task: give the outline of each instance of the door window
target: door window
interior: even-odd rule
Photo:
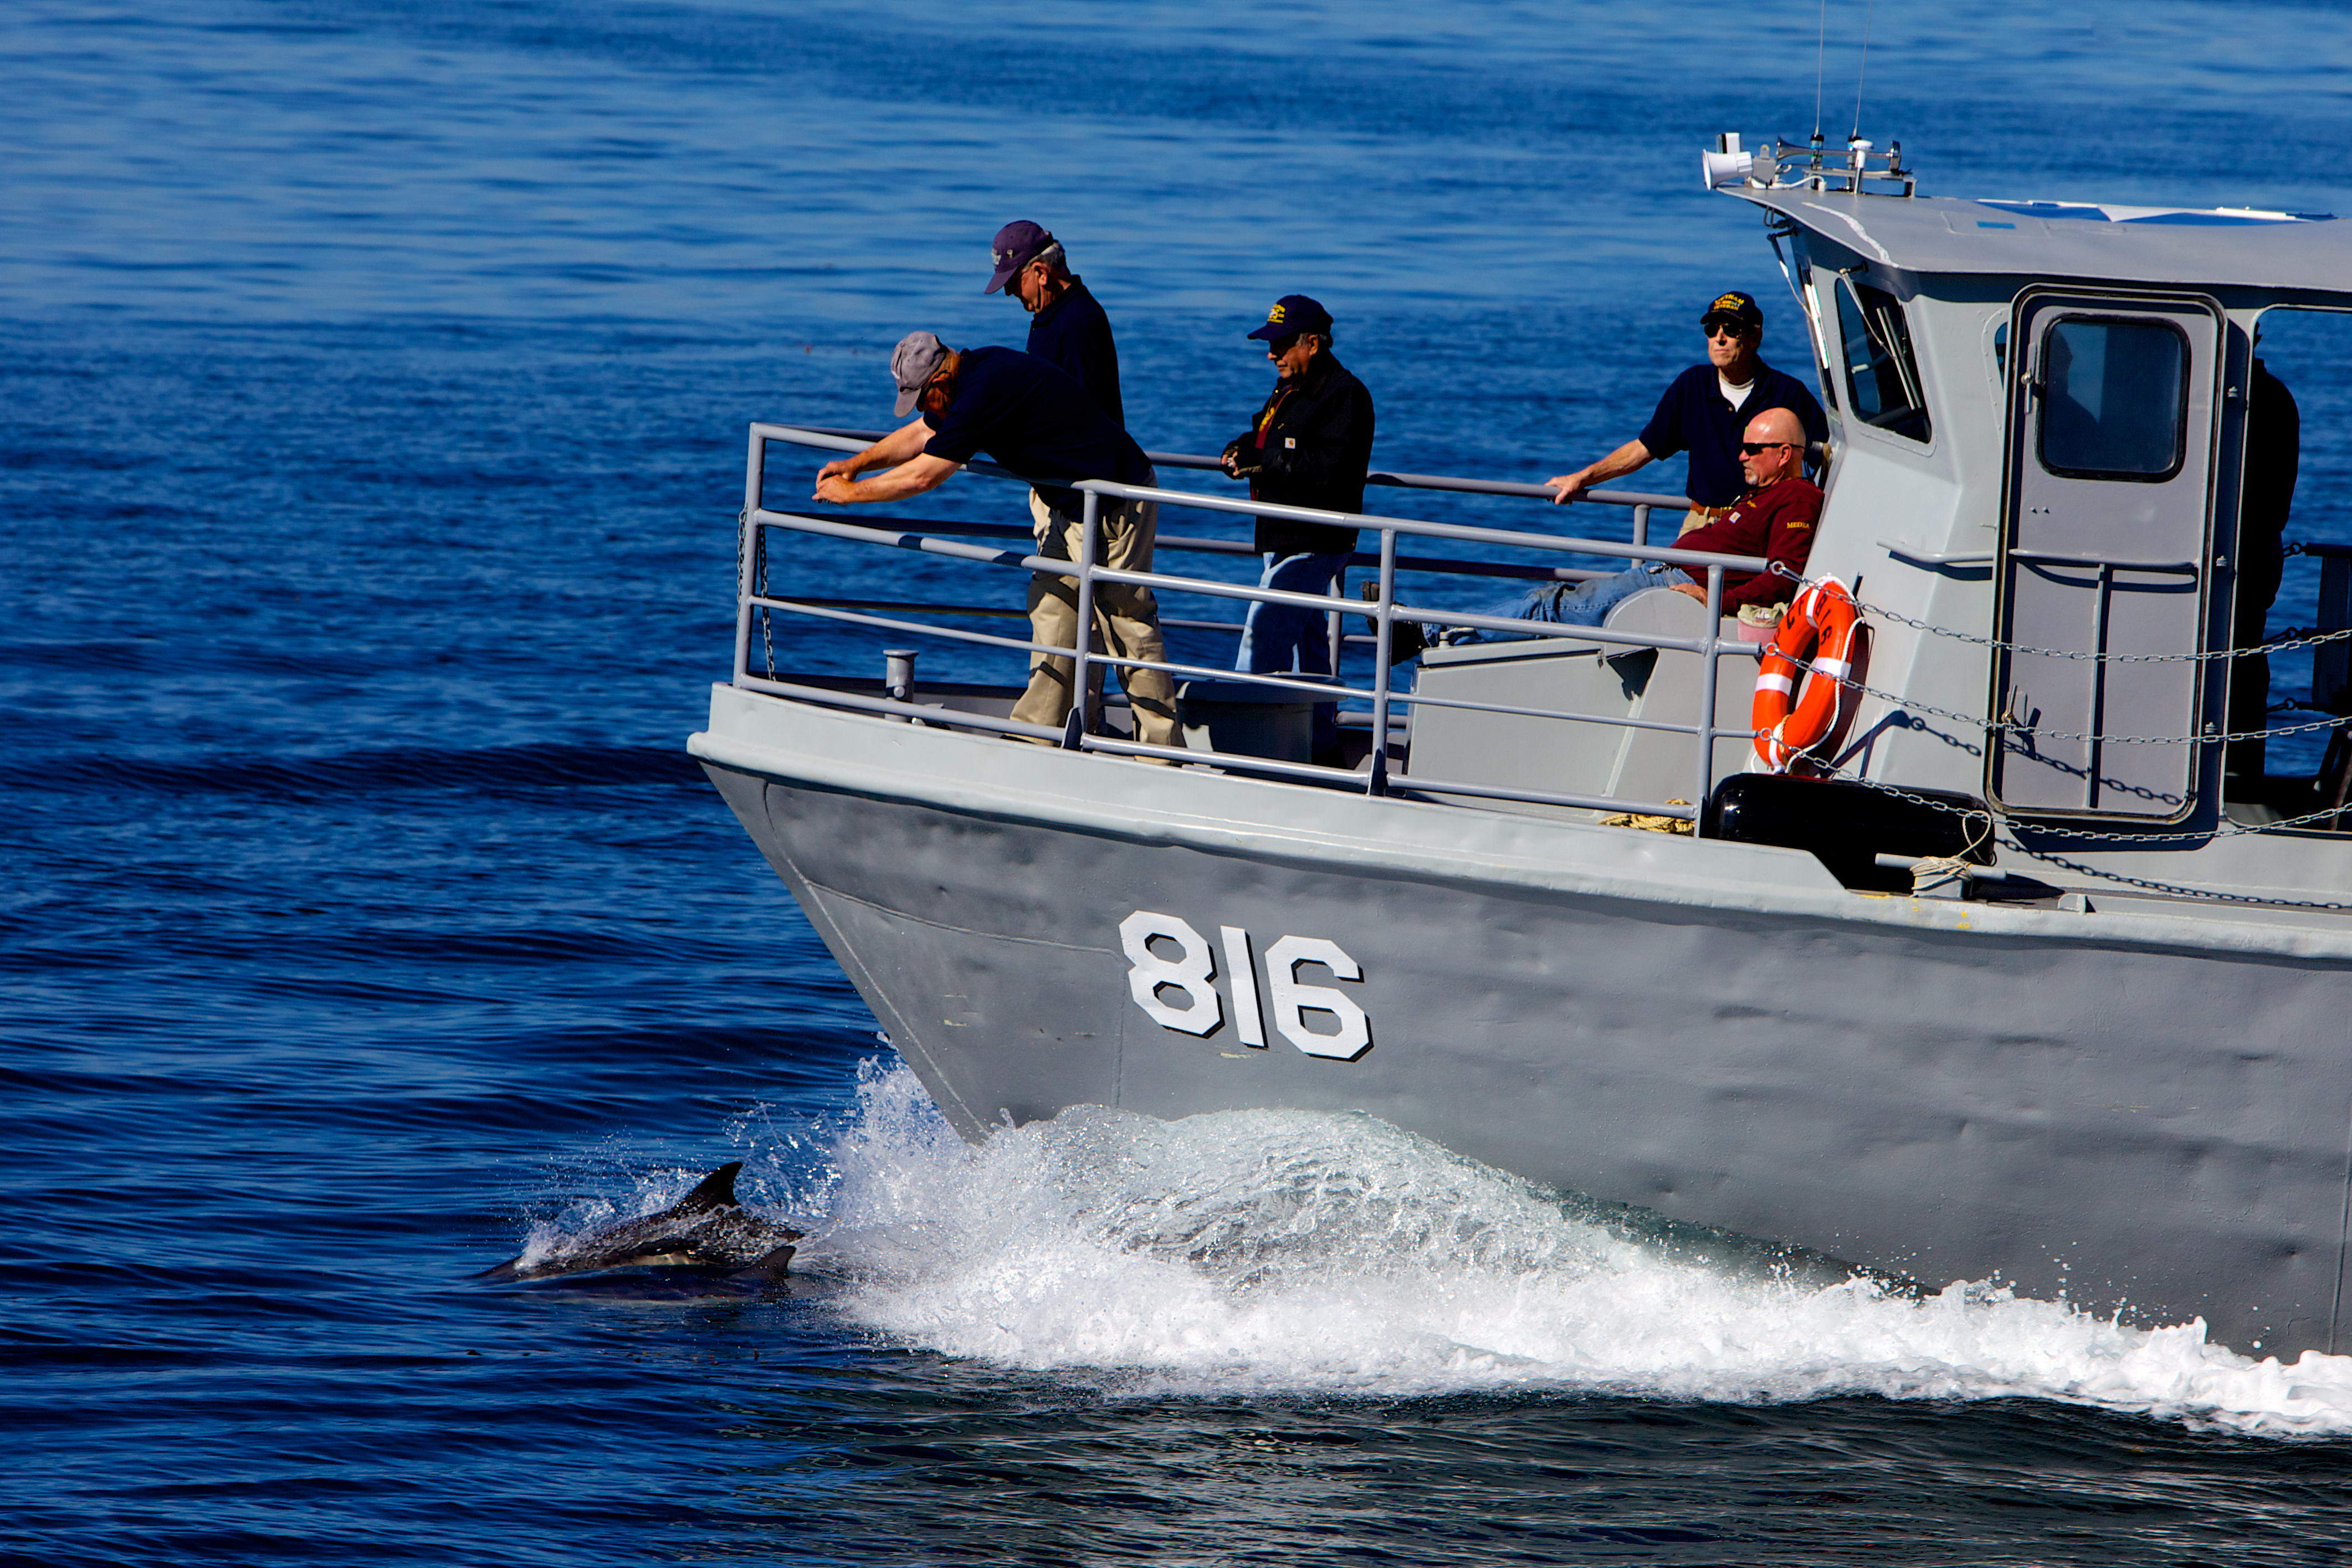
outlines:
[[[2046,333],[2041,382],[2040,460],[2048,472],[2072,478],[2160,483],[2179,472],[2185,447],[2189,349],[2181,330],[2168,322],[2076,318],[2061,319]]]

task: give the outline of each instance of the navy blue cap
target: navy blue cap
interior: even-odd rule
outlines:
[[[1720,321],[1735,321],[1744,329],[1759,329],[1764,321],[1760,307],[1752,296],[1743,291],[1732,290],[1716,297],[1703,313],[1701,325],[1711,326]]]
[[[1315,300],[1302,295],[1283,296],[1271,309],[1265,323],[1248,334],[1250,338],[1270,342],[1304,332],[1311,332],[1328,338],[1332,329],[1332,320],[1328,311]]]

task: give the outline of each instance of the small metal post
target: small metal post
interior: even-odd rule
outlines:
[[[1392,527],[1381,530],[1381,559],[1375,619],[1375,662],[1370,763],[1367,784],[1368,793],[1374,796],[1385,795],[1387,784],[1389,721],[1392,637],[1392,615],[1398,533]]]
[[[2085,809],[2097,809],[2100,804],[2101,768],[2106,689],[2106,655],[2108,640],[2110,597],[2114,569],[2112,563],[2102,562],[2098,568],[2095,620],[2095,653],[2099,656],[2092,669],[2094,692],[2088,747]]]
[[[885,649],[886,669],[886,695],[893,701],[909,704],[913,702],[913,674],[918,650],[906,648]],[[912,721],[908,716],[892,715],[900,721]]]
[[[1645,546],[1648,542],[1648,535],[1651,507],[1644,503],[1635,505],[1633,510],[1633,522],[1632,543],[1637,547]]]
[[[1341,679],[1341,660],[1343,647],[1343,626],[1340,613],[1335,608],[1326,613],[1328,658],[1335,681]],[[1326,593],[1335,598],[1345,598],[1345,565],[1326,584]]]
[[[1083,492],[1083,517],[1080,547],[1076,563],[1076,620],[1071,697],[1074,712],[1081,714],[1080,732],[1095,729],[1100,716],[1092,710],[1092,674],[1088,660],[1093,633],[1093,575],[1097,557],[1100,498],[1090,488]]]
[[[1702,819],[1712,792],[1714,726],[1718,675],[1718,658],[1723,570],[1719,564],[1708,565],[1706,604],[1706,614],[1697,721],[1698,760],[1696,772],[1697,792],[1694,805]],[[1694,837],[1698,826],[1694,821]]]
[[[750,435],[743,510],[739,518],[738,610],[730,683],[738,683],[748,675],[749,646],[753,612],[750,601],[754,592],[759,531],[755,520],[762,498],[765,439],[755,430]]]

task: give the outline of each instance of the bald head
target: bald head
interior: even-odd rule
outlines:
[[[1740,462],[1744,477],[1756,489],[1769,486],[1801,470],[1807,438],[1801,421],[1793,411],[1777,406],[1759,413],[1747,426]]]

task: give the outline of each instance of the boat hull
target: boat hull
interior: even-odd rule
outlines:
[[[1804,854],[1166,769],[842,712],[719,687],[695,752],[945,1113],[968,1137],[1092,1102],[1166,1117],[1255,1106],[1368,1112],[1487,1163],[1556,1186],[1936,1284],[1984,1278],[2147,1323],[2205,1317],[2218,1341],[2285,1356],[2338,1342],[2352,1119],[2352,938],[2341,929],[1871,897],[1844,890]],[[1349,1060],[1344,1028],[1359,1008],[1369,1044]]]

